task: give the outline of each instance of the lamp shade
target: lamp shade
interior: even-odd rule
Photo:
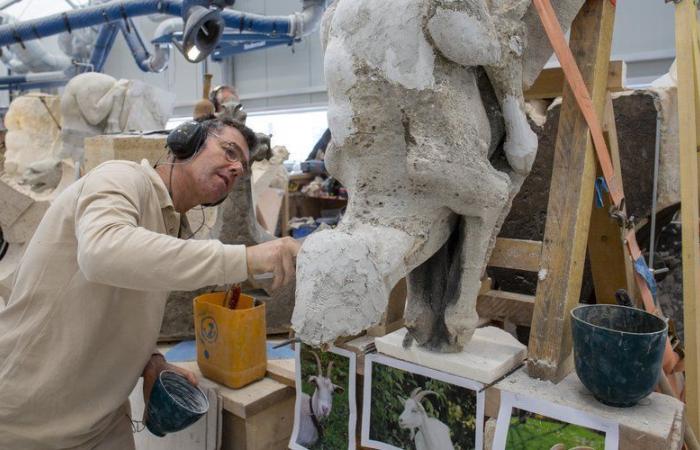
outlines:
[[[218,9],[210,9],[202,6],[194,5],[188,10],[183,35],[182,51],[186,59],[190,62],[195,63],[203,60],[215,49],[222,35],[225,25]]]

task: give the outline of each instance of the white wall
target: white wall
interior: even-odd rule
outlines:
[[[666,73],[672,62],[675,54],[674,19],[674,8],[673,3],[666,3],[662,0],[617,0],[617,8],[615,28],[613,38],[612,58],[627,60],[628,72],[628,85],[647,83],[661,75]]]

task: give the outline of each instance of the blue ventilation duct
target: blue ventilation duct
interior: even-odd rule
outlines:
[[[104,66],[108,55],[112,47],[119,29],[118,25],[114,23],[110,23],[102,26],[95,42],[90,61],[90,65],[92,66],[92,70],[100,72]]]
[[[0,26],[0,46],[4,46],[47,37],[81,28],[104,25],[116,22],[126,23],[129,18],[154,14],[163,14],[182,17],[182,0],[125,0],[111,2],[52,15],[37,19]],[[262,33],[273,37],[283,35],[299,38],[315,29],[325,7],[326,0],[303,0],[304,12],[286,16],[266,16],[251,14],[226,9],[220,12],[227,28],[237,29],[241,33]]]
[[[161,14],[183,17],[183,0],[115,0],[110,2],[27,21],[0,25],[0,47],[48,37],[81,28],[100,26],[100,31],[95,43],[88,70],[101,71],[118,32],[122,32],[139,68],[151,72],[160,72],[167,67],[169,50],[168,45],[178,33],[176,29],[182,26],[171,19],[158,28],[154,41],[155,48],[153,55],[149,53],[131,18],[140,16]],[[228,9],[221,10],[221,16],[227,28],[237,31],[237,38],[227,31],[219,49],[215,51],[213,57],[219,59],[237,53],[276,45],[289,44],[316,30],[326,6],[326,0],[303,0],[303,11],[286,16],[266,16],[244,13]],[[75,64],[65,71],[34,73],[23,75],[0,77],[0,89],[30,89],[63,85],[70,78],[83,70]],[[185,0],[186,5],[204,3],[211,6],[212,0]]]

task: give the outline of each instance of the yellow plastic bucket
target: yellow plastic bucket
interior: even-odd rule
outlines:
[[[198,365],[203,375],[219,383],[232,388],[240,388],[264,377],[267,369],[266,340],[265,305],[261,302],[247,295],[241,294],[237,309],[232,310],[223,306],[225,295],[223,291],[198,296],[194,300],[195,329]]]

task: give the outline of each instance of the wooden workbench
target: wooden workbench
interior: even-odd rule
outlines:
[[[268,450],[287,449],[293,426],[294,416],[295,392],[293,379],[294,375],[294,359],[268,361],[268,373],[266,377],[241,389],[231,389],[215,383],[219,395],[223,402],[222,423],[222,450]],[[195,362],[179,362],[173,364],[191,371],[199,378],[204,378]]]

